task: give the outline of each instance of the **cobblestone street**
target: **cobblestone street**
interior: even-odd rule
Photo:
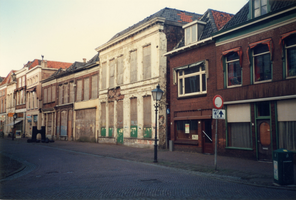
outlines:
[[[162,166],[156,164],[140,162],[118,158],[112,158],[98,152],[94,149],[95,145],[100,146],[100,144],[96,144],[68,142],[58,142],[50,144],[38,144],[34,143],[30,144],[20,141],[1,140],[1,153],[26,164],[26,168],[20,172],[16,174],[1,180],[0,199],[96,199],[100,198],[105,199],[192,199],[296,199],[296,191],[252,186],[215,178],[213,175],[209,175],[202,173]],[[80,146],[79,149],[74,150],[75,145]],[[73,145],[73,149],[69,149],[69,144]],[[90,152],[90,145],[92,148],[93,153]],[[103,149],[99,148],[97,149],[103,152]],[[134,151],[139,150],[135,148]]]

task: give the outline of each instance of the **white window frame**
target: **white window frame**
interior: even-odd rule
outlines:
[[[242,86],[242,69],[239,70],[241,70],[241,83],[236,85],[233,85],[229,86],[228,83],[229,76],[227,75],[229,75],[228,66],[229,63],[240,62],[240,58],[233,60],[227,61],[227,56],[229,55],[225,55],[226,71],[226,75],[227,81],[226,79],[227,84],[227,88],[239,87]],[[239,67],[241,68],[241,66]]]
[[[203,62],[201,63],[196,64],[198,65],[193,64],[186,66],[182,69],[182,67],[178,69],[176,69],[177,77],[178,93],[178,97],[184,97],[198,95],[206,94],[207,92],[207,84],[208,72],[207,62]],[[200,84],[200,91],[198,92],[189,93],[185,94],[185,79],[193,76],[197,76],[198,75],[201,77],[199,78]],[[184,70],[187,69],[191,67],[196,67],[198,66],[200,68],[198,72],[196,72],[188,74],[185,75]],[[206,90],[204,91],[202,91],[203,83],[202,77],[203,73],[205,76],[205,86]],[[182,80],[182,95],[181,93],[180,84],[180,80]],[[204,70],[202,70],[203,64],[204,66]],[[180,73],[181,71],[182,73],[182,74]]]
[[[267,54],[269,54],[271,57],[270,50],[265,52],[261,53],[255,55],[254,52],[257,47],[255,47],[254,49],[253,47],[252,53],[253,67],[252,65],[253,69],[253,82],[256,84],[267,82],[273,81],[272,80],[272,64],[270,59],[270,70],[271,76],[270,74],[270,79],[261,81],[256,81],[256,73],[255,66],[256,68],[255,63],[256,65],[255,61],[255,57],[257,57]]]
[[[285,65],[286,69],[286,75],[287,79],[292,78],[296,78],[296,74],[293,76],[289,76],[288,65],[288,56],[287,52],[288,54],[288,49],[291,48],[292,48],[296,47],[296,42],[295,44],[288,46],[285,44],[285,52],[286,66]]]
[[[198,30],[197,21],[196,23],[188,27],[186,27],[184,33],[185,31],[185,45],[187,45],[198,41]],[[193,30],[193,28],[194,26],[196,30],[194,34]],[[195,35],[195,40],[193,40],[193,36]],[[189,36],[186,35],[189,34]]]
[[[259,6],[256,10],[255,5],[255,1],[257,0],[253,0],[253,9],[254,17],[258,17],[263,15],[267,13],[268,13],[268,0],[258,0],[259,2]],[[262,7],[263,7],[266,6],[266,13],[262,14]],[[259,12],[260,13],[256,15],[256,12],[254,11],[258,10]],[[262,5],[263,1],[267,2],[265,3],[267,4]]]

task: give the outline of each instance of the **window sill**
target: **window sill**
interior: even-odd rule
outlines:
[[[253,149],[254,148],[249,148],[235,147],[225,147],[225,149],[229,149],[238,150],[243,150],[252,151]]]
[[[178,96],[177,98],[178,100],[192,98],[202,97],[207,96],[207,93],[202,93],[204,94],[197,94],[185,96]]]
[[[260,81],[254,81],[254,84],[258,84],[265,83],[272,82],[272,79],[268,80]]]
[[[227,89],[239,87],[242,87],[242,85],[235,85],[231,86],[227,86]]]

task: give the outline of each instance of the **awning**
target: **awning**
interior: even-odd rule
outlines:
[[[223,51],[220,60],[221,58],[221,65],[223,70],[223,57],[232,52],[234,52],[238,54],[239,58],[240,67],[242,67],[242,53],[243,55],[242,47],[237,47],[232,49],[224,51]]]
[[[18,118],[15,120],[15,124],[19,123],[19,122],[23,121],[23,118]],[[14,124],[14,122],[11,123],[6,125],[7,126],[13,126]]]
[[[273,44],[271,39],[269,39],[271,38],[267,39],[256,42],[249,44],[249,47],[247,49],[247,55],[249,63],[250,65],[251,63],[249,56],[249,51],[257,46],[257,45],[262,44],[268,45],[268,46],[270,53],[270,60],[272,60],[273,56]]]

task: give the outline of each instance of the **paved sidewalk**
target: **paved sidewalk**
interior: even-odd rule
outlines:
[[[296,190],[295,184],[288,186],[274,186],[273,182],[273,164],[269,163],[230,157],[221,156],[217,156],[217,172],[214,168],[214,155],[207,155],[199,153],[192,153],[175,151],[171,152],[167,150],[158,149],[158,163],[153,163],[154,157],[154,149],[126,147],[128,146],[109,144],[87,143],[68,141],[56,141],[53,143],[28,143],[28,145],[42,145],[46,147],[60,149],[68,151],[80,152],[108,157],[147,163],[186,170],[196,173],[204,173],[212,177],[229,181],[260,186],[294,190]],[[294,183],[296,183],[296,166],[294,163]],[[26,139],[18,139],[18,142],[26,142]]]

